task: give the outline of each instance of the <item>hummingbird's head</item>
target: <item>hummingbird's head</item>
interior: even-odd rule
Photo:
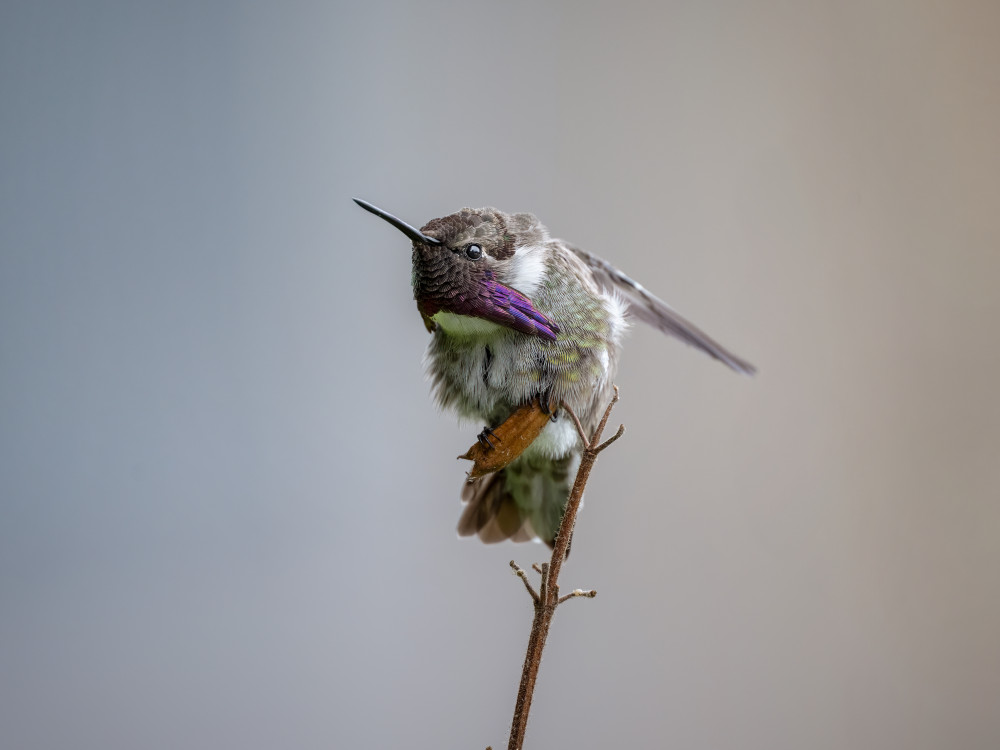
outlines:
[[[433,219],[420,229],[422,236],[438,239],[442,246],[459,255],[464,253],[468,259],[476,261],[484,259],[496,263],[510,260],[520,247],[542,243],[548,238],[544,228],[532,214],[508,214],[491,207],[477,209],[466,208],[444,217]],[[415,240],[414,246],[428,246]],[[470,247],[476,248],[469,252]]]
[[[441,218],[433,219],[422,227],[421,234],[440,240],[441,244],[436,246],[414,241],[413,248],[414,287],[416,295],[433,291],[445,278],[458,288],[481,282],[484,278],[490,278],[529,294],[537,287],[538,278],[528,279],[525,272],[531,270],[540,276],[542,270],[537,263],[526,262],[527,248],[536,246],[548,239],[544,228],[532,214],[507,214],[494,208],[489,207],[477,209],[467,208]]]
[[[382,218],[408,236],[412,242],[413,288],[420,312],[429,320],[441,311],[490,319],[495,316],[491,308],[499,290],[514,291],[530,306],[528,298],[535,292],[545,272],[543,245],[549,238],[545,228],[531,213],[507,214],[494,208],[464,209],[444,217],[433,219],[418,230],[369,203],[355,199],[360,206]],[[559,329],[546,321],[551,332]]]

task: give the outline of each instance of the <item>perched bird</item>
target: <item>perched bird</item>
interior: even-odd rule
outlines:
[[[700,349],[740,373],[753,374],[754,366],[734,355],[618,269],[603,260],[553,237],[533,214],[508,214],[493,208],[465,209],[427,223],[419,230],[366,201],[355,199],[358,205],[396,227],[412,241],[412,285],[418,309],[431,336],[426,355],[427,369],[439,405],[486,426],[478,439],[486,451],[497,447],[496,432],[517,411],[534,408],[545,413],[540,431],[512,462],[485,476],[470,475],[461,492],[466,505],[457,526],[461,536],[476,534],[485,542],[539,538],[552,546],[583,449],[574,424],[558,407],[563,401],[577,414],[587,434],[594,429],[612,394],[623,336],[631,316]]]

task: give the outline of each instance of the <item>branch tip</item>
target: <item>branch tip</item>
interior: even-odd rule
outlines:
[[[525,571],[517,565],[515,561],[511,559],[510,564],[514,574],[521,579],[524,584],[526,589],[536,604],[539,602],[539,595],[532,586]]]
[[[575,589],[574,591],[559,598],[557,603],[561,604],[570,599],[579,597],[588,598],[595,598],[597,594],[596,590],[589,590]]]

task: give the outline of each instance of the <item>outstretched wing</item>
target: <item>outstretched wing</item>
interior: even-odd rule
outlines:
[[[604,260],[579,248],[567,245],[569,249],[589,266],[599,284],[606,289],[619,292],[628,304],[629,310],[636,318],[699,349],[724,363],[737,372],[753,375],[757,369],[748,362],[729,351],[664,302],[649,292],[640,284]]]

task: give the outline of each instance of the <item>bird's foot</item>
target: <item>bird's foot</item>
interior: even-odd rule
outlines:
[[[485,451],[496,447],[501,441],[492,428],[486,426],[477,436],[478,441]],[[496,445],[491,441],[496,440]]]
[[[458,458],[470,460],[475,463],[468,476],[474,479],[500,470],[518,458],[537,437],[551,418],[543,413],[537,400],[533,399],[516,410],[496,428],[486,427],[468,451]]]
[[[551,421],[557,421],[558,402],[553,400],[552,389],[549,388],[539,394],[538,398],[539,404],[539,408],[542,413],[550,417]]]

